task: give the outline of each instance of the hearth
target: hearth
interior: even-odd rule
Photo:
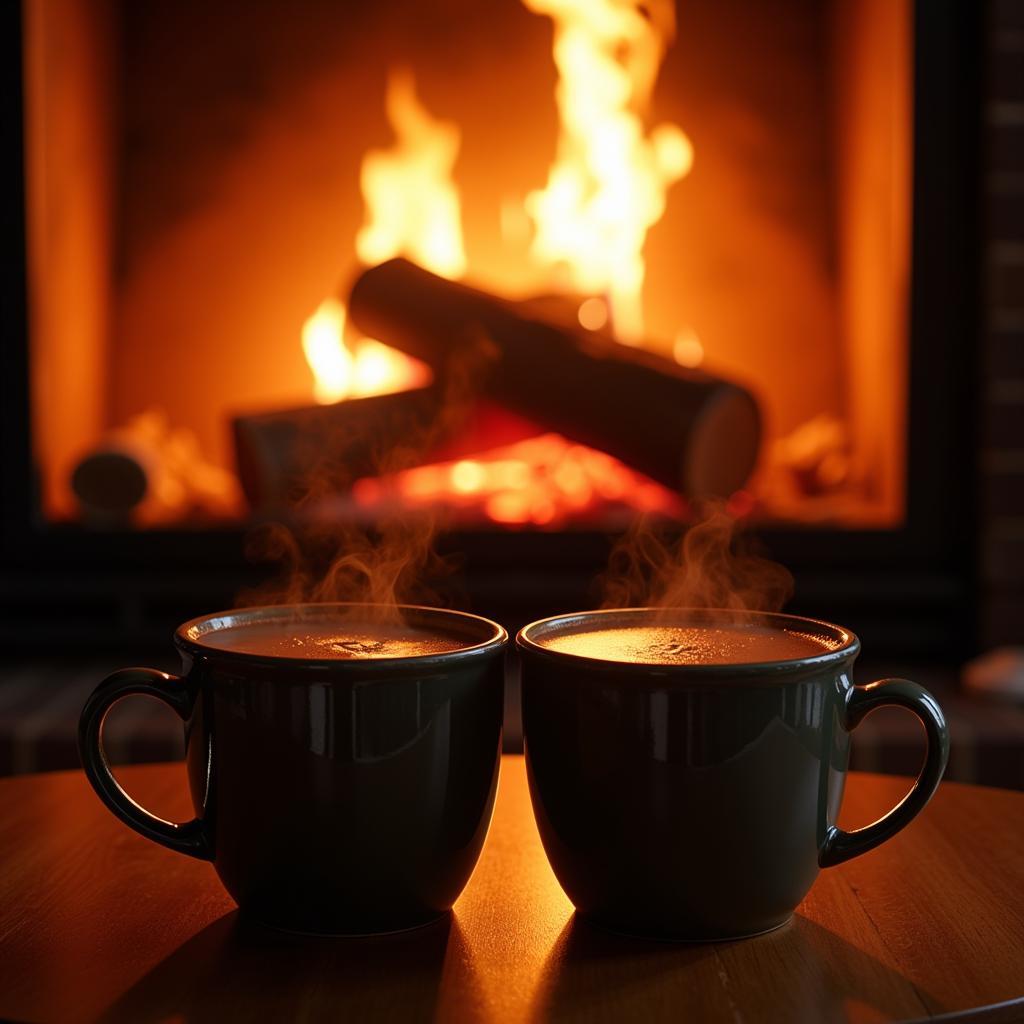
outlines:
[[[253,526],[268,519],[373,524],[397,512],[441,517],[440,549],[461,559],[461,601],[510,625],[594,601],[592,583],[614,539],[640,512],[683,530],[694,498],[716,492],[798,578],[793,608],[851,623],[881,652],[950,656],[971,650],[973,605],[977,291],[974,273],[978,111],[977,13],[955,3],[804,1],[610,5],[605,19],[553,2],[419,5],[402,0],[355,10],[339,4],[133,4],[111,0],[43,0],[5,12],[6,152],[23,152],[25,176],[8,189],[4,305],[2,636],[26,642],[163,638],[176,622],[225,604],[266,572],[244,553]]]

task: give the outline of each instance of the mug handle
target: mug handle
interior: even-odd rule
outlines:
[[[940,707],[929,692],[914,682],[903,679],[886,679],[863,687],[855,686],[848,690],[845,703],[845,727],[852,732],[868,713],[882,706],[897,706],[912,711],[924,725],[927,739],[925,762],[913,787],[900,803],[880,819],[865,827],[849,832],[830,824],[825,841],[819,853],[819,866],[824,867],[834,866],[877,847],[900,831],[925,807],[937,788],[947,763],[949,751],[948,729]]]
[[[79,720],[78,743],[80,756],[86,776],[101,800],[124,823],[145,837],[178,852],[204,860],[213,860],[212,845],[205,821],[198,818],[182,823],[169,822],[145,810],[128,795],[115,779],[103,748],[102,725],[112,705],[124,697],[141,694],[155,697],[170,707],[184,722],[190,716],[195,698],[181,677],[146,668],[127,668],[113,673],[100,683],[87,700]]]

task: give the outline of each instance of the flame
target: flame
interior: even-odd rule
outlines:
[[[460,143],[460,130],[453,123],[435,120],[417,99],[413,77],[408,71],[396,71],[389,76],[386,99],[387,117],[398,138],[393,149],[370,151],[362,160],[361,183],[368,219],[357,235],[356,248],[360,259],[371,265],[402,254],[429,270],[448,278],[460,278],[467,268],[461,231],[459,194],[450,176]]]
[[[647,15],[619,0],[523,0],[530,9],[555,20],[554,56],[560,74],[557,98],[562,127],[557,156],[545,189],[531,193],[517,215],[533,228],[532,254],[545,266],[567,265],[573,287],[586,296],[577,309],[580,326],[597,332],[610,323],[620,339],[639,342],[642,337],[643,246],[648,228],[662,216],[668,186],[688,172],[693,159],[690,141],[676,124],[661,124],[646,133],[643,123],[663,53],[675,29],[671,0],[657,0]],[[452,462],[423,465],[386,477],[358,481],[352,496],[364,509],[444,505],[475,518],[482,516],[506,525],[545,527],[614,505],[630,511],[679,516],[681,498],[614,459],[551,433]],[[458,193],[451,176],[461,137],[455,125],[435,119],[419,102],[410,72],[390,74],[385,107],[397,140],[390,149],[370,151],[363,160],[361,182],[367,217],[356,238],[357,254],[367,264],[402,255],[445,277],[459,278],[466,270]],[[380,342],[364,339],[350,350],[345,345],[346,310],[332,298],[324,302],[303,328],[303,349],[316,378],[315,395],[320,403],[399,390],[416,382],[426,368]],[[678,361],[695,366],[704,353],[695,337],[675,348]],[[513,220],[511,208],[502,208],[503,222]]]
[[[308,363],[314,375],[314,395],[317,401],[324,404],[340,400],[348,396],[352,379],[352,355],[342,342],[346,315],[345,307],[336,299],[326,299],[318,308],[314,314],[307,319],[302,328],[302,346]]]
[[[532,253],[541,263],[566,265],[573,285],[582,292],[607,294],[617,337],[638,344],[643,334],[642,290],[645,273],[643,247],[648,228],[663,216],[667,187],[687,174],[694,159],[690,140],[676,124],[662,123],[646,134],[643,125],[660,62],[675,30],[672,0],[658,0],[645,8],[618,0],[522,0],[531,11],[551,16],[555,22],[554,57],[559,73],[557,97],[561,126],[557,157],[550,170],[546,188],[528,194],[525,206],[536,227]]]
[[[302,327],[302,345],[307,361],[314,376],[314,397],[318,403],[328,404],[352,397],[360,397],[397,392],[426,383],[430,375],[426,366],[401,352],[373,339],[362,339],[352,351],[345,344],[346,309],[340,301],[332,298],[324,301]]]
[[[464,274],[466,263],[461,230],[459,194],[450,176],[461,138],[456,125],[434,119],[417,98],[412,74],[397,70],[389,75],[386,98],[387,116],[398,140],[392,149],[368,151],[362,162],[361,181],[367,220],[355,238],[358,256],[366,263],[377,263],[402,254],[441,276],[456,278]],[[325,405],[348,398],[393,393],[428,382],[430,374],[426,366],[375,339],[361,338],[350,349],[345,345],[346,308],[334,297],[324,301],[302,327],[302,347],[314,378],[314,398]]]

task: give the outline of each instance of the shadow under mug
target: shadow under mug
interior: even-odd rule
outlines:
[[[132,829],[169,848],[211,862],[243,914],[278,928],[314,933],[361,934],[392,931],[421,925],[448,911],[466,883],[477,860],[491,816],[500,762],[506,633],[499,624],[467,613],[410,606],[399,609],[408,626],[464,640],[465,646],[449,652],[389,658],[339,660],[272,656],[217,648],[217,631],[284,618],[320,624],[338,622],[368,606],[324,604],[262,607],[214,614],[181,625],[174,638],[184,663],[181,677],[145,668],[126,668],[106,678],[89,697],[80,718],[79,747],[86,776],[107,807]],[[157,697],[185,721],[187,771],[196,819],[180,824],[164,821],[137,805],[115,781],[102,747],[102,721],[115,701],[137,693]]]
[[[821,636],[831,648],[806,658],[751,664],[653,665],[600,660],[545,647],[545,637],[594,629],[658,624],[691,627],[733,624],[737,613],[724,611],[630,609],[561,615],[529,624],[516,637],[522,661],[523,732],[531,798],[544,848],[561,885],[582,916],[618,930],[656,937],[701,941],[753,936],[786,923],[820,871],[876,847],[908,824],[934,794],[948,759],[948,735],[942,712],[929,692],[912,682],[896,678],[854,687],[850,671],[861,646],[853,633],[834,625],[790,616],[751,613],[745,622]],[[886,704],[907,708],[921,720],[928,740],[924,766],[911,791],[899,805],[874,824],[850,833],[835,826],[849,761],[850,733],[869,712]]]

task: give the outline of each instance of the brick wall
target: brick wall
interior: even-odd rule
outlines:
[[[1009,643],[1024,644],[1024,0],[991,0],[986,30],[986,75],[983,114],[985,157],[983,167],[983,228],[985,235],[985,323],[981,364],[982,388],[980,531],[981,543],[982,643],[988,645]]]

